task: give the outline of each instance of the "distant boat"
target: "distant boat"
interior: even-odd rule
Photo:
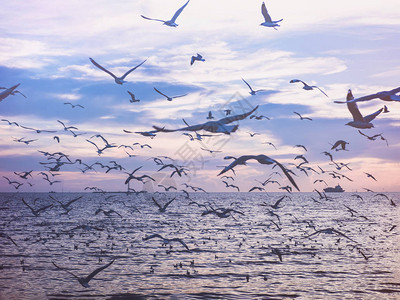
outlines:
[[[328,187],[324,189],[324,192],[344,192],[343,188],[338,184],[338,185],[333,188],[334,187]]]

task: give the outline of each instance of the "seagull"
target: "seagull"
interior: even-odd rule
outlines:
[[[264,22],[260,24],[260,25],[268,27],[272,27],[276,30],[278,30],[274,27],[278,26],[279,27],[281,25],[277,24],[283,20],[283,19],[278,20],[273,22],[267,10],[264,1],[262,4],[261,11],[263,16],[265,20]]]
[[[48,205],[35,210],[36,209],[34,209],[27,203],[26,202],[24,199],[25,198],[22,198],[22,202],[29,208],[35,217],[38,217],[40,212],[42,212],[53,206],[53,204]]]
[[[377,181],[375,177],[369,173],[364,172],[364,174],[368,175],[366,176],[371,178],[376,181]]]
[[[79,104],[77,104],[75,105],[69,102],[65,102],[64,105],[68,105],[67,104],[71,105],[72,108],[78,107],[83,108],[85,107]]]
[[[213,117],[215,116],[213,116],[211,111],[210,110],[206,119],[210,120],[215,118]]]
[[[143,64],[148,59],[146,59],[138,65],[131,69],[127,71],[124,75],[120,77],[116,77],[113,73],[109,71],[100,65],[91,58],[89,58],[92,63],[97,67],[107,73],[113,77],[116,83],[121,85],[127,81],[123,81],[126,77],[128,75],[133,71]]]
[[[256,135],[260,135],[260,133],[256,133],[246,132],[251,136],[249,137],[254,137]]]
[[[207,151],[211,154],[219,152],[223,152],[222,151],[218,150],[212,150],[201,147],[199,148],[202,150]]]
[[[327,229],[318,230],[311,234],[303,238],[308,238],[314,235],[322,233],[329,234],[333,234],[335,233],[344,237],[350,240],[350,241],[357,242],[355,241],[339,231],[333,228],[325,228]]]
[[[150,137],[152,140],[155,137],[157,132],[159,132],[159,130],[145,131],[134,132],[123,129],[124,132],[127,133],[135,133],[139,134],[143,136]]]
[[[22,128],[34,131],[37,133],[45,132],[50,133],[54,133],[58,131],[53,130],[43,130],[35,129],[30,127],[22,126],[23,125],[19,126],[22,127]]]
[[[91,273],[86,277],[79,277],[74,274],[66,269],[58,266],[53,262],[52,262],[54,266],[58,269],[62,270],[68,273],[77,279],[82,286],[86,288],[89,288],[89,281],[100,272],[102,271],[111,265],[114,261],[113,259],[111,262],[103,266],[98,268]]]
[[[317,86],[311,86],[304,82],[304,81],[297,79],[293,79],[289,81],[291,82],[289,83],[295,83],[300,82],[304,85],[303,88],[305,90],[313,90],[315,88],[319,90],[327,97],[329,96]]]
[[[127,91],[130,96],[131,96],[130,103],[139,102],[140,102],[140,100],[136,98],[135,97],[135,96],[132,92],[128,91]]]
[[[163,25],[166,25],[172,27],[176,27],[179,25],[175,23],[176,21],[176,20],[183,10],[186,7],[190,0],[188,0],[182,7],[177,10],[171,19],[172,20],[167,20],[155,19],[151,18],[141,15],[141,17],[148,20],[152,20],[156,21],[163,22]]]
[[[273,147],[274,148],[276,149],[274,150],[277,150],[276,146],[271,142],[265,142],[261,144],[267,144]]]
[[[27,145],[35,141],[37,141],[37,139],[31,140],[25,140],[24,141],[25,137],[23,137],[19,139],[15,138],[14,139],[13,141],[17,142],[21,142],[27,144]]]
[[[163,246],[169,244],[171,243],[169,242],[178,242],[182,244],[187,250],[189,250],[188,246],[186,244],[182,239],[178,238],[170,238],[172,239],[165,238],[158,234],[152,234],[152,235],[142,238],[143,241],[146,241],[153,238],[159,238],[164,241],[163,242],[162,244]]]
[[[312,121],[312,119],[308,117],[303,117],[297,112],[293,112],[296,114],[300,117],[301,120],[308,120]]]
[[[64,130],[64,131],[68,131],[69,129],[73,129],[77,130],[79,129],[73,126],[67,126],[69,127],[65,126],[65,125],[62,121],[58,120],[56,121],[58,122],[63,126]]]
[[[295,147],[303,148],[306,152],[307,150],[307,148],[303,145],[299,144],[294,146]]]
[[[343,140],[339,140],[337,141],[332,145],[331,150],[335,149],[336,151],[343,150],[348,150],[344,148],[346,147],[345,146],[350,143]],[[340,146],[341,146],[341,148],[336,148]]]
[[[175,97],[176,98],[182,97],[188,95],[186,94],[176,96],[170,97],[161,92],[157,89],[154,87],[154,90],[158,93],[162,95],[167,98],[168,101],[172,101]]]
[[[194,62],[197,61],[203,61],[204,63],[205,59],[202,57],[203,56],[197,53],[197,56],[193,56],[192,55],[190,64],[193,65]]]
[[[258,161],[261,164],[268,164],[266,165],[274,164],[278,165],[289,180],[295,188],[299,191],[300,191],[297,185],[284,166],[275,160],[265,155],[261,154],[259,155],[245,155],[241,156],[233,161],[230,165],[226,166],[217,176],[221,175],[229,170],[233,169],[235,166],[240,165],[245,165],[247,160],[253,159]]]
[[[0,120],[9,123],[7,124],[11,126],[12,125],[20,126],[19,125],[17,122],[12,122],[6,119],[2,119]]]
[[[242,78],[242,79],[247,86],[249,87],[250,91],[249,93],[252,95],[256,95],[256,93],[262,91],[266,91],[265,89],[253,90],[249,83],[247,81]]]
[[[265,119],[270,120],[270,118],[266,116],[262,115],[256,116],[257,115],[254,115],[250,116],[250,119],[256,118],[254,119],[259,120]]]
[[[12,95],[15,91],[15,90],[20,84],[20,83],[18,84],[13,86],[7,89],[6,89],[0,93],[0,102],[10,95]]]
[[[258,105],[249,112],[240,115],[236,115],[223,118],[217,121],[209,121],[205,123],[196,125],[188,126],[184,128],[176,129],[167,129],[161,128],[157,126],[153,126],[154,129],[161,132],[189,131],[195,131],[204,130],[215,133],[220,133],[229,134],[236,131],[239,125],[225,125],[232,122],[242,120],[252,114],[258,107]]]
[[[176,198],[177,197],[175,197],[162,206],[162,205],[157,202],[153,196],[152,199],[153,201],[159,209],[159,212],[163,213],[164,212],[165,212],[167,208]]]
[[[379,99],[385,101],[395,101],[400,102],[400,95],[395,95],[400,92],[400,87],[399,87],[389,91],[383,91],[358,98],[354,98],[350,100],[344,101],[334,101],[334,103],[353,103],[357,102],[368,101],[374,99]]]
[[[65,204],[64,204],[58,200],[53,197],[54,196],[49,195],[50,198],[59,203],[64,210],[68,211],[68,207],[75,202],[81,199],[84,196],[80,196],[69,201]],[[45,175],[47,175],[46,173]]]
[[[372,123],[369,123],[378,116],[384,109],[385,108],[382,108],[375,112],[371,114],[364,117],[361,114],[359,110],[356,102],[348,102],[354,98],[352,94],[351,89],[349,89],[348,92],[346,99],[348,109],[352,115],[354,120],[345,124],[356,128],[363,129],[367,129],[372,128],[374,127]]]

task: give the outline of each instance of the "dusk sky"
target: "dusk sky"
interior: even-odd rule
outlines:
[[[400,103],[383,101],[378,99],[358,103],[361,114],[368,115],[387,105],[390,112],[381,114],[372,121],[374,128],[360,130],[367,135],[381,134],[385,139],[370,140],[359,133],[358,129],[344,125],[353,119],[346,105],[333,102],[345,100],[348,89],[357,97],[400,87],[400,23],[398,1],[390,0],[380,3],[376,1],[265,1],[272,20],[284,19],[276,29],[262,26],[261,1],[229,1],[191,0],[176,21],[178,28],[168,27],[159,22],[144,19],[140,16],[169,20],[186,1],[179,0],[121,1],[34,1],[4,1],[0,14],[0,86],[8,88],[19,83],[18,92],[0,101],[0,118],[20,125],[10,125],[5,121],[0,121],[0,192],[83,191],[85,187],[97,187],[106,191],[126,191],[125,180],[134,169],[143,166],[135,175],[149,175],[155,179],[154,190],[163,191],[155,184],[174,185],[179,189],[184,189],[183,182],[210,191],[237,191],[224,185],[218,173],[231,162],[223,157],[264,154],[276,160],[295,173],[293,177],[302,192],[321,191],[327,184],[315,180],[323,180],[330,186],[340,185],[348,192],[363,191],[367,188],[377,192],[398,191],[400,179]],[[236,122],[240,128],[230,135],[222,134],[193,141],[180,132],[160,132],[153,138],[123,131],[151,131],[154,125],[170,129],[186,127],[183,119],[190,125],[206,122],[210,110],[216,120],[225,117],[225,109],[231,109],[233,114],[242,114],[258,106],[255,115],[265,115],[271,120],[250,118]],[[249,160],[246,166],[235,166],[236,177],[232,172],[224,174],[236,178],[231,182],[245,192],[255,185],[272,192],[291,183],[273,172],[281,170]],[[114,160],[126,169],[107,172],[98,165],[86,171],[83,164],[63,165],[53,178],[42,163],[52,162],[38,150],[51,153],[60,152],[90,165],[96,162],[111,166]],[[174,164],[186,166],[189,170],[187,175],[170,177],[171,168],[160,171],[152,157],[167,156],[175,160]],[[123,85],[116,84],[113,78],[92,64],[89,56],[119,77],[146,59],[145,63],[127,76]],[[98,134],[117,146],[130,145],[133,149],[118,147],[107,149],[99,156],[89,140],[100,146],[104,144]],[[309,161],[305,165],[319,172],[307,171],[307,175],[294,166],[302,162],[296,155],[302,155]],[[301,83],[289,83],[293,78],[321,88],[329,97],[317,90],[304,90]],[[349,143],[343,151],[330,150],[338,139]],[[337,169],[323,151],[331,152],[334,162],[348,164],[349,168]],[[76,128],[77,137],[66,131],[57,120]],[[155,91],[154,87],[170,96],[188,94],[169,101]],[[190,65],[191,56],[201,53],[205,60]],[[266,89],[252,96],[242,77],[255,89]],[[353,180],[333,178],[329,171],[336,171]],[[32,177],[20,178],[15,172],[32,171]],[[24,184],[17,189],[2,176]],[[47,173],[50,180],[61,181],[50,185],[39,172]],[[140,102],[131,103],[128,91],[133,92]],[[269,178],[282,184],[259,184]],[[137,182],[130,186],[138,190],[144,189],[142,183]],[[20,126],[52,131],[38,133]],[[35,141],[28,144],[14,141],[22,138]],[[313,120],[301,120],[294,112]],[[152,146],[142,148],[135,142]],[[222,152],[210,153],[201,148]],[[294,145],[305,145],[306,150]],[[260,133],[251,137],[249,133]],[[372,174],[376,180],[365,174]]]

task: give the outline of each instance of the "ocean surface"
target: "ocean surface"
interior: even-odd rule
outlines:
[[[204,299],[400,299],[400,193],[355,193],[328,193],[327,200],[316,193],[209,193],[198,192],[187,195],[181,193],[127,194],[119,193],[0,193],[0,299]],[[112,264],[90,280],[88,288],[83,287],[71,273],[83,277],[114,260]],[[142,240],[153,234],[158,234],[167,239],[180,238],[188,248],[175,240],[163,246],[163,240],[157,237]],[[54,205],[35,216],[22,199],[35,210],[50,204]],[[176,197],[164,212],[160,212],[152,197],[161,205]],[[202,215],[204,211],[223,212],[223,208],[234,210],[220,214],[210,213]],[[61,207],[79,196],[83,196],[65,208]],[[278,205],[271,207],[286,194]]]

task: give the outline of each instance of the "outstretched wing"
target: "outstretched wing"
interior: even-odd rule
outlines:
[[[291,176],[287,171],[285,167],[281,164],[275,160],[274,160],[275,162],[281,169],[285,175],[296,189],[299,191],[300,191],[297,185],[294,180]]]
[[[272,20],[270,16],[271,15],[269,15],[264,2],[262,4],[261,10],[263,17],[264,15],[265,22],[272,22]]]
[[[164,97],[168,98],[170,97],[166,95],[158,90],[157,88],[153,87],[156,92],[164,96]]]
[[[57,266],[52,260],[52,263],[56,268],[64,271],[68,273],[74,277],[79,280],[79,277],[74,274],[68,270],[64,268]]]
[[[178,17],[181,13],[185,7],[186,7],[190,0],[188,0],[182,7],[177,10],[171,20],[173,22],[175,22]]]
[[[253,90],[247,81],[245,81],[242,77],[242,79],[247,86],[248,86],[251,91],[253,91]]]
[[[103,266],[98,268],[95,270],[90,274],[86,277],[85,281],[88,282],[96,275],[103,270],[110,266],[114,261],[113,259],[111,262]]]
[[[249,116],[250,115],[255,111],[257,110],[259,106],[257,105],[255,108],[248,112],[243,114],[237,115],[232,116],[221,119],[218,121],[217,122],[221,124],[227,124],[235,121],[242,120]]]
[[[370,122],[378,116],[383,110],[383,108],[382,108],[377,111],[371,114],[364,117],[364,121],[369,123]],[[356,104],[355,102],[354,104]]]
[[[123,80],[124,80],[126,76],[139,67],[145,62],[148,60],[146,58],[145,60],[136,66],[125,73],[121,78]]]
[[[114,74],[106,69],[96,62],[91,58],[89,58],[92,63],[93,64],[98,68],[102,70],[110,75],[115,79],[117,78]]]
[[[359,121],[363,122],[364,120],[358,108],[358,106],[356,102],[351,102],[354,98],[350,89],[349,89],[346,97],[346,101],[348,109],[352,115],[354,121]]]
[[[141,15],[142,18],[149,20],[159,21],[164,23],[166,21],[159,19],[155,19],[151,18]]]
[[[327,94],[317,86],[313,86],[311,87],[316,88],[322,92],[325,96],[329,98]]]

